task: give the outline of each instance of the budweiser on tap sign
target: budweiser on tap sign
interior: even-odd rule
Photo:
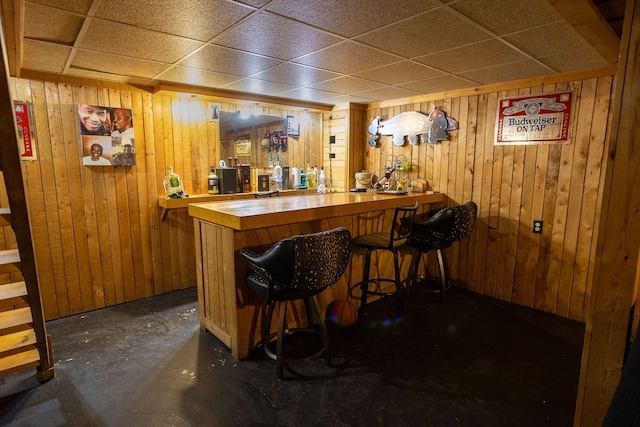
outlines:
[[[498,105],[496,145],[515,145],[557,143],[568,143],[571,135],[573,103],[575,98],[575,93],[571,90],[564,92],[550,93],[522,96],[506,97],[499,100]]]

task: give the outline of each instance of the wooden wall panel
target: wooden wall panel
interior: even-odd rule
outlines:
[[[164,197],[163,179],[170,164],[181,177],[188,195],[206,193],[206,179],[210,165],[216,165],[220,159],[219,125],[206,119],[207,99],[186,97],[170,93],[160,94],[20,79],[12,79],[17,98],[33,103],[38,160],[22,162],[34,237],[34,248],[46,320],[53,319],[191,287],[196,285],[195,250],[193,239],[193,222],[185,209],[172,210],[163,222],[160,217],[157,197]],[[77,103],[87,103],[132,109],[135,132],[136,165],[123,167],[83,167],[77,120]],[[321,114],[310,112],[299,138],[290,139],[290,159],[300,164],[322,164]],[[299,112],[270,107],[263,113],[285,117]],[[12,247],[13,234],[0,231],[0,247]],[[223,110],[236,111],[242,106],[223,102]],[[0,194],[0,207],[6,205]]]
[[[388,155],[404,155],[415,165],[411,177],[416,189],[429,189],[447,194],[450,204],[461,204],[473,199],[477,204],[480,212],[471,239],[448,249],[452,277],[461,286],[476,292],[584,322],[589,274],[598,220],[598,202],[603,194],[600,185],[613,81],[613,77],[608,76],[503,90],[472,95],[430,100],[398,106],[372,106],[366,112],[367,124],[377,115],[386,120],[403,111],[421,111],[428,114],[437,105],[449,116],[459,121],[459,130],[449,132],[449,139],[436,144],[394,146],[389,136],[381,136],[375,148],[368,148],[364,156],[366,170],[381,170]],[[577,101],[574,113],[574,132],[571,143],[562,145],[494,146],[497,102],[501,97],[564,90],[569,88],[576,90]],[[533,219],[543,219],[543,234],[532,234]]]

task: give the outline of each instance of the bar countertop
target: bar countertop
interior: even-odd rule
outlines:
[[[436,203],[445,201],[445,195],[441,193],[420,193],[392,194],[369,191],[365,192],[348,192],[317,194],[293,197],[277,197],[258,199],[249,199],[196,203],[188,204],[189,215],[195,218],[240,231],[307,221],[318,220],[327,218],[395,208],[397,206],[412,206],[417,200],[420,204],[427,203]]]

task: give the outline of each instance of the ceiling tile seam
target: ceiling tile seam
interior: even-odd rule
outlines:
[[[102,0],[93,0],[92,4],[87,13],[85,17],[81,28],[76,37],[73,45],[65,63],[62,73],[63,75],[67,74],[76,55],[78,47],[87,32],[92,21],[95,15]]]
[[[235,28],[259,13],[272,3],[280,0],[276,0],[272,1],[259,8],[256,8],[252,6],[234,1],[226,0],[229,3],[231,3],[246,7],[253,10],[247,15],[234,23],[234,24],[217,34],[207,41],[198,41],[203,44],[197,48],[192,50],[181,58],[177,60],[164,70],[153,77],[154,80],[159,79],[162,74],[171,70],[182,65],[180,64],[207,47],[213,45],[222,46],[215,44],[215,39],[218,38],[227,32]],[[231,48],[224,46],[223,47],[245,53],[251,53]],[[266,57],[263,55],[257,55],[255,56]]]

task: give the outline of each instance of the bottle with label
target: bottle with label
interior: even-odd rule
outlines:
[[[271,169],[274,167],[273,162],[273,157],[271,153],[270,152],[268,159],[268,165],[269,169],[273,170]]]
[[[178,198],[183,197],[184,193],[182,183],[179,175],[174,172],[172,166],[168,166],[167,170],[167,174],[164,178],[163,182],[165,190],[166,196],[173,198]]]
[[[317,176],[314,169],[313,169],[308,166],[307,169],[308,170],[307,175],[307,184],[309,189],[315,189],[317,185]]]
[[[236,168],[236,192],[238,193],[242,193],[243,191],[243,182],[241,168],[239,163],[239,159],[238,157],[234,157],[234,168]]]
[[[307,176],[304,170],[304,168],[300,168],[300,181],[299,188],[302,189],[307,189],[308,187]]]
[[[281,191],[282,189],[283,177],[282,173],[282,168],[280,165],[279,155],[277,154],[276,153],[276,158],[275,165],[273,168],[273,174],[275,186],[275,190]]]
[[[219,189],[218,182],[219,180],[215,170],[215,167],[211,165],[210,169],[210,173],[208,177],[208,191],[207,189],[208,194],[219,194]]]

